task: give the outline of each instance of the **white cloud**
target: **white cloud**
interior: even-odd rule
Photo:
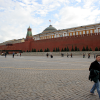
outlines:
[[[76,0],[77,2],[81,2],[81,0]]]
[[[84,7],[85,8],[94,8],[96,5],[93,4],[99,0],[83,0],[85,4]]]
[[[75,27],[81,25],[92,24],[96,22],[100,22],[100,8],[94,3],[98,1],[100,4],[100,1],[98,0],[79,0],[73,1],[75,0],[41,0],[41,2],[38,2],[38,0],[0,0],[0,42],[6,41],[8,40],[21,38],[26,37],[27,29],[29,26],[29,24],[32,29],[32,33],[35,34],[41,33],[45,28],[49,26],[49,21],[47,20],[52,20],[52,25],[58,29],[62,29],[70,27]],[[77,4],[76,1],[79,2]],[[78,5],[79,4],[81,5]]]
[[[57,27],[60,28],[69,28],[79,26],[88,24],[92,24],[96,22],[96,19],[99,14],[100,16],[100,10],[96,9],[95,10],[80,8],[82,7],[75,7],[77,8],[73,7],[68,6],[68,7],[65,8],[65,6],[62,10],[61,8],[59,15],[61,20],[60,19],[59,23]]]

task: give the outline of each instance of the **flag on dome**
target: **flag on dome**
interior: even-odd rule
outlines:
[[[51,22],[51,20],[48,21]]]

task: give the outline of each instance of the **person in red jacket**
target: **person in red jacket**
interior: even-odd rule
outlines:
[[[90,91],[91,94],[94,95],[95,95],[94,92],[96,88],[99,96],[99,100],[100,99],[100,55],[96,55],[96,60],[93,62],[91,64],[89,68],[89,72],[92,68],[92,70],[96,70],[99,71],[98,75],[99,74],[98,82],[97,80],[96,84],[95,82],[91,90]]]

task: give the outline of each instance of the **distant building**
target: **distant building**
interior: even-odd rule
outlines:
[[[94,24],[83,26],[75,27],[66,29],[58,30],[51,25],[48,27],[41,33],[33,36],[34,40],[48,39],[53,38],[61,37],[70,36],[74,36],[88,34],[99,33],[100,31],[100,23],[96,24]]]
[[[82,51],[83,46],[85,49],[88,45],[88,49],[90,49],[94,51],[96,47],[99,48],[100,48],[100,23],[96,23],[98,24],[94,24],[82,26],[70,28],[59,30],[58,30],[54,27],[51,25],[45,29],[44,28],[43,32],[36,35],[32,35],[32,30],[29,25],[29,28],[27,30],[26,38],[15,40],[17,39],[6,41],[0,44],[0,52],[4,52],[6,51],[10,53],[14,52],[18,53],[16,52],[24,52],[22,51],[26,52],[31,51],[35,49],[36,51],[40,51],[42,49],[43,51],[48,48],[51,52],[52,51],[56,50],[56,48],[59,48],[60,51],[65,48],[69,48],[70,52],[72,50],[70,49],[77,47],[78,49],[78,50]]]

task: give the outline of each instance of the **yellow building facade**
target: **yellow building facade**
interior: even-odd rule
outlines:
[[[95,23],[97,24],[94,24],[82,26],[71,28],[66,29],[58,30],[51,25],[48,27],[41,33],[33,36],[33,39],[36,40],[48,39],[61,37],[70,36],[74,36],[88,34],[100,33],[100,23]]]

